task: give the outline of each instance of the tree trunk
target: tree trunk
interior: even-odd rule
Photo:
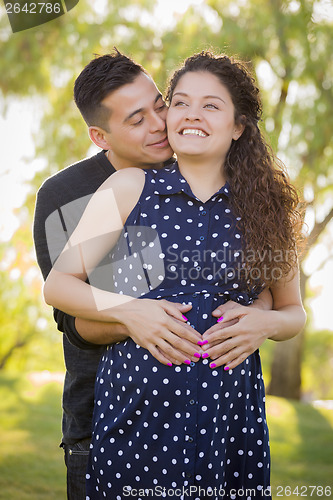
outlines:
[[[303,332],[291,339],[287,341],[277,343],[275,347],[273,360],[271,368],[271,380],[267,392],[272,395],[299,400],[301,397],[301,369],[302,351],[304,339],[304,329]]]
[[[25,340],[20,340],[16,341],[16,343],[8,349],[7,353],[4,354],[0,359],[0,371],[4,369],[7,363],[14,353],[16,349],[21,348],[27,345],[29,339],[23,339]]]
[[[277,343],[274,350],[274,354],[271,369],[271,380],[266,393],[276,396],[299,400],[301,397],[301,369],[303,349],[306,327],[302,332],[295,337],[287,341]],[[304,302],[306,285],[308,276],[300,269],[300,286],[302,298]]]

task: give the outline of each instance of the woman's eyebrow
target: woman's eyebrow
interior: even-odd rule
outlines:
[[[221,97],[213,95],[205,95],[207,96],[202,96],[203,99],[210,99],[212,98],[217,99],[221,101],[225,104],[225,102]],[[188,97],[189,95],[187,93],[183,92],[175,92],[173,95],[173,97],[177,95]]]
[[[226,103],[221,97],[213,95],[206,95],[208,96],[204,96],[204,98],[208,98],[210,99],[212,98],[217,99],[223,102],[224,103]]]

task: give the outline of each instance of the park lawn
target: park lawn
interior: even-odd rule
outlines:
[[[59,449],[61,418],[61,400],[62,384],[57,382],[35,383],[26,375],[0,374],[0,500],[66,500],[65,473],[62,450]],[[302,496],[314,499],[331,498],[322,492],[309,486],[333,486],[333,411],[314,407],[308,404],[267,396],[267,413],[270,431],[272,462],[272,488],[274,500],[285,497],[294,500]]]
[[[61,397],[62,387],[60,383],[54,382],[41,385],[37,385],[30,381],[26,375],[17,375],[1,374],[0,379],[0,500],[61,500],[66,498],[65,469],[63,462],[63,453],[59,446],[61,439]]]
[[[280,498],[299,499],[303,497],[315,499],[333,498],[333,410],[314,407],[310,404],[287,400],[282,398],[268,396],[266,409],[270,435],[272,466],[272,492],[274,500]]]

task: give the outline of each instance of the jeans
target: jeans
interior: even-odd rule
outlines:
[[[72,445],[66,444],[61,445],[64,449],[64,456],[67,469],[67,500],[86,500],[86,473],[91,439],[89,438],[78,442]]]

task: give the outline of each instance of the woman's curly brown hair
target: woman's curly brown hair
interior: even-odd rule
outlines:
[[[243,236],[242,275],[251,289],[260,282],[272,286],[277,280],[290,274],[297,264],[297,248],[302,239],[302,219],[299,209],[299,198],[296,190],[290,183],[284,166],[273,153],[261,134],[258,124],[262,114],[262,110],[259,92],[254,79],[246,68],[244,64],[225,55],[216,55],[205,51],[188,58],[183,65],[171,78],[167,92],[167,100],[171,102],[174,91],[181,77],[188,72],[208,72],[216,76],[229,91],[235,108],[235,122],[244,124],[244,130],[238,141],[232,141],[224,166],[225,175],[230,185],[232,209],[238,218],[238,226]]]

